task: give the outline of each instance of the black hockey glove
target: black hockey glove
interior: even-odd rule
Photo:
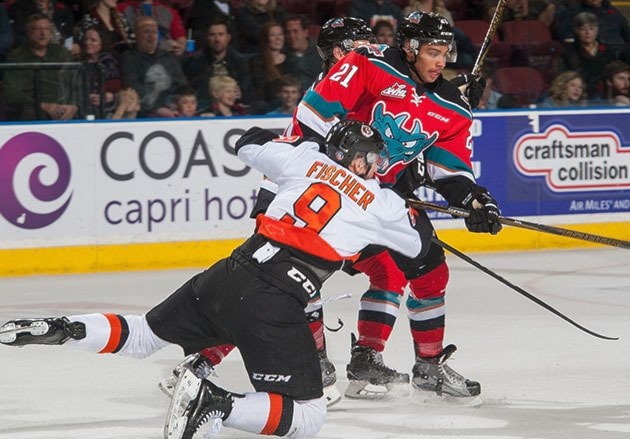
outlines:
[[[248,130],[236,141],[235,148],[236,152],[245,145],[250,144],[262,145],[274,139],[279,137],[277,134],[269,130],[254,126]]]
[[[502,228],[500,221],[500,211],[498,207],[498,203],[492,197],[486,189],[482,187],[478,187],[476,191],[470,195],[472,195],[471,201],[468,203],[470,215],[465,219],[465,223],[468,230],[475,233],[489,233],[493,235],[497,234]]]
[[[449,81],[458,88],[466,84],[466,89],[462,92],[468,99],[471,109],[477,108],[483,94],[486,85],[486,81],[481,75],[461,74]]]
[[[464,208],[470,212],[470,216],[464,220],[469,231],[477,233],[486,233],[497,234],[502,228],[499,219],[500,211],[498,207],[498,203],[492,197],[486,188],[479,186],[467,178],[462,176],[457,176],[437,181],[434,184],[437,190],[449,203],[449,205],[460,208]]]
[[[254,206],[250,214],[250,218],[254,219],[260,214],[264,214],[271,203],[275,197],[275,193],[269,190],[264,188],[260,188],[258,192]]]

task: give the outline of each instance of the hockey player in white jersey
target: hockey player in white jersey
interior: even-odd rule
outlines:
[[[326,154],[320,153],[321,143],[305,139],[275,139],[275,133],[253,127],[236,143],[237,154],[244,162],[271,177],[278,185],[278,192],[265,214],[258,217],[258,231],[228,257],[190,279],[171,295],[144,315],[87,314],[67,317],[11,320],[0,328],[0,342],[6,345],[51,344],[143,358],[170,344],[178,344],[187,356],[211,345],[228,342],[239,348],[254,392],[235,394],[220,388],[200,375],[190,362],[182,365],[165,424],[165,439],[191,439],[202,426],[210,426],[213,435],[223,426],[265,435],[289,436],[295,438],[315,436],[322,426],[326,413],[318,355],[304,310],[310,298],[332,273],[358,257],[362,249],[370,245],[381,245],[409,258],[424,257],[433,231],[425,214],[408,209],[403,199],[371,178],[382,160],[383,142],[379,134],[361,122],[345,120],[332,128],[325,141]]]

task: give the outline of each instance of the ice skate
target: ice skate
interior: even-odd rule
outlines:
[[[408,384],[410,380],[409,374],[404,373],[400,373],[386,366],[383,361],[382,354],[371,348],[362,346],[356,346],[356,339],[353,333],[352,338],[352,349],[350,362],[347,366],[347,377],[349,381],[349,385],[345,392],[345,397],[354,398],[372,399],[382,397],[389,393],[395,384]]]
[[[85,324],[81,322],[71,322],[65,317],[58,318],[43,318],[12,320],[4,324],[0,329],[0,343],[12,346],[22,346],[30,344],[57,345],[63,344],[70,339],[82,339],[86,337]]]
[[[188,364],[183,364],[179,376],[167,414],[164,432],[164,439],[190,439],[203,428],[203,435],[205,439],[213,437],[222,429],[222,421],[228,417],[232,409],[235,396],[205,379],[199,378]]]
[[[324,350],[318,351],[322,376],[323,392],[327,407],[329,407],[337,403],[341,400],[341,394],[336,386],[336,370],[334,364],[328,359],[325,348]]]
[[[430,357],[426,358],[418,357],[412,371],[413,375],[412,385],[415,389],[426,391],[433,392],[440,396],[445,395],[460,398],[474,397],[480,394],[481,388],[479,383],[466,379],[460,374],[456,372],[445,363],[452,354],[457,349],[455,345],[448,345],[441,353],[434,357]]]
[[[204,379],[211,375],[216,376],[213,366],[207,358],[199,353],[196,353],[188,356],[173,369],[172,375],[162,380],[158,383],[158,386],[163,393],[170,398],[172,398],[179,376],[186,365],[188,365],[194,372],[197,377]]]

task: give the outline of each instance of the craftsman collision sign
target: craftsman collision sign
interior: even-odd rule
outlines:
[[[584,191],[603,191],[630,187],[630,146],[624,148],[618,136],[613,132],[604,130],[594,131],[569,131],[565,126],[556,124],[548,127],[542,134],[525,134],[516,141],[514,148],[514,162],[517,169],[525,175],[544,177],[548,188],[555,192]]]
[[[472,130],[473,142],[472,163],[478,183],[487,188],[498,202],[504,216],[568,215],[602,213],[613,214],[630,212],[630,109],[604,109],[590,108],[571,110],[521,110],[505,112],[476,112]]]

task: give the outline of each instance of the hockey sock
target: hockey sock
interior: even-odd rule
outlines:
[[[382,252],[376,255],[360,261],[353,265],[354,268],[368,275],[370,279],[370,289],[364,293],[361,299],[357,327],[359,336],[357,345],[370,347],[379,352],[383,351],[397,317],[401,299],[407,282],[404,275],[398,268],[388,252]]]
[[[428,357],[434,356],[442,352],[444,335],[445,317],[445,289],[450,275],[446,263],[442,262],[432,270],[409,282],[411,291],[406,303],[408,310],[409,322],[415,350],[417,356]]]
[[[394,326],[397,317],[402,296],[395,292],[371,289],[364,293],[360,301],[360,308],[358,316],[358,329],[359,337],[357,345],[370,347],[379,352],[382,352]]]
[[[210,363],[214,366],[218,365],[236,346],[228,344],[224,344],[206,348],[201,351],[200,354],[207,358]]]
[[[267,435],[284,436],[291,431],[291,437],[313,437],[319,430],[324,422],[326,409],[323,398],[307,401],[295,401],[287,397],[277,394],[262,392],[255,393],[245,393],[245,398],[235,398],[231,413],[223,423],[227,427],[258,434]]]
[[[317,291],[314,296],[310,299],[305,311],[309,326],[314,338],[317,350],[321,351],[325,350],[324,317],[323,307],[321,304],[321,295],[319,291]]]
[[[145,358],[160,349],[170,344],[156,336],[148,325],[144,315],[95,314],[68,316],[69,321],[78,321],[84,323],[86,328],[86,337],[80,340],[68,339],[67,345],[98,353],[111,353],[129,356],[136,358]]]

